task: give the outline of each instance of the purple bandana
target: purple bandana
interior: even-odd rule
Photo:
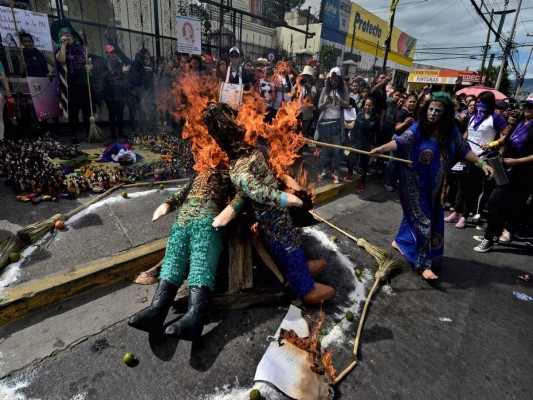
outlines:
[[[488,117],[486,104],[481,102],[477,102],[476,105],[476,112],[474,116],[474,123],[473,127],[476,131],[477,130],[482,122]]]

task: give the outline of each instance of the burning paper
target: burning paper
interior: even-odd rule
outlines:
[[[330,385],[330,379],[327,373],[320,375],[314,372],[310,367],[314,365],[313,354],[295,346],[280,336],[283,329],[286,335],[292,336],[296,335],[303,341],[310,336],[309,326],[301,315],[301,309],[291,305],[275,336],[282,346],[276,341],[271,343],[260,362],[257,368],[254,380],[267,382],[272,384],[291,398],[313,400],[332,399],[333,392]]]

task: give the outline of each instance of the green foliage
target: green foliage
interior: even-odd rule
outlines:
[[[331,45],[326,45],[321,47],[318,57],[319,61],[319,68],[321,73],[327,73],[332,68],[336,66],[337,58],[335,51],[335,47]]]
[[[508,96],[512,95],[512,84],[509,78],[509,72],[507,68],[504,68],[503,74],[499,89],[498,90]],[[494,87],[497,81],[498,74],[499,72],[500,66],[494,66],[485,69],[484,72],[487,76],[486,86]]]

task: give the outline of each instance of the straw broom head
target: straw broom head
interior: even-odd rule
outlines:
[[[360,237],[357,241],[358,246],[362,247],[375,259],[378,264],[381,264],[383,258],[387,256],[392,256],[389,252],[373,244],[368,242],[364,239]]]
[[[26,226],[22,228],[14,235],[4,240],[0,245],[0,269],[6,266],[11,252],[19,251],[35,243],[51,230],[57,220],[65,220],[64,216],[60,214],[57,214],[52,217]]]
[[[105,136],[101,129],[96,125],[95,117],[91,114],[90,121],[90,126],[88,140],[91,143],[96,143],[101,142],[104,140]]]

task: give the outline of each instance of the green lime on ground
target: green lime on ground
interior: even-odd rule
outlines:
[[[354,271],[355,275],[357,278],[361,277],[362,273],[360,269],[358,268],[357,267]]]
[[[12,263],[18,262],[21,258],[21,256],[19,252],[13,252],[9,253],[9,261]]]
[[[249,396],[250,400],[260,400],[261,398],[261,394],[259,390],[258,389],[254,389],[250,392]]]
[[[128,352],[124,355],[123,359],[126,364],[132,364],[135,359],[135,358],[133,354],[134,353]]]
[[[164,189],[164,185],[162,184],[160,184],[159,187],[160,190],[163,190]]]
[[[333,242],[337,242],[338,241],[338,237],[334,235],[334,236],[331,237],[331,239]]]
[[[353,321],[354,317],[354,316],[353,312],[349,311],[347,311],[346,314],[346,319],[349,321]]]

